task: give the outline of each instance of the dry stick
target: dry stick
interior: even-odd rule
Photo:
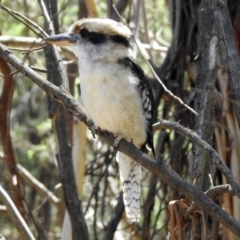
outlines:
[[[49,71],[46,69],[38,68],[31,65],[28,66],[34,70],[34,71],[39,72],[45,73],[50,72],[58,72],[56,71]]]
[[[118,145],[117,149],[130,157],[138,163],[161,178],[164,181],[192,200],[196,202],[202,210],[212,216],[213,219],[220,222],[236,235],[240,235],[240,223],[221,208],[206,196],[198,189],[185,181],[174,171],[164,163],[159,161],[157,162],[145,154],[133,145],[125,140],[122,140]],[[84,122],[88,127],[92,127],[88,120],[84,110],[81,106],[66,89],[54,85],[44,79],[16,57],[5,47],[0,42],[0,54],[14,67],[20,70],[25,76],[29,78],[44,90],[57,98],[80,120]],[[108,144],[113,146],[114,140],[111,134],[106,132],[96,131],[96,134]],[[172,129],[172,126],[168,128]]]
[[[22,23],[30,29],[38,36],[41,38],[49,37],[48,36],[48,35],[44,30],[31,20],[22,14],[16,11],[14,11],[4,6],[0,3],[0,9],[2,9],[9,13],[11,15],[16,19]],[[32,52],[31,51],[30,49],[28,52],[25,52],[25,59],[27,59],[28,53]],[[40,32],[38,32],[33,28],[35,28]],[[21,19],[17,16],[20,16],[22,19]],[[25,20],[22,20],[23,18]],[[38,39],[34,40],[37,41],[37,40]],[[33,44],[34,46],[34,41]],[[32,49],[32,46],[31,47]]]
[[[0,36],[0,42],[10,49],[11,50],[21,51],[25,51],[33,46],[37,48],[34,50],[39,50],[44,45],[43,40],[39,38],[37,39],[34,37],[28,37],[10,36]],[[160,46],[161,45],[156,46],[152,46],[148,44],[142,43],[141,44],[142,48],[143,46],[144,51],[148,51],[148,50],[160,52],[167,52],[168,47]],[[67,58],[73,60],[77,63],[77,58],[74,54],[69,47],[63,47],[62,45],[61,50],[63,55]]]
[[[34,46],[35,47],[39,48],[43,46],[44,44],[42,40],[41,39],[37,39],[33,37],[28,37],[4,36],[0,36],[0,42],[11,49],[19,51],[26,51],[26,49],[28,49]],[[61,47],[62,52],[66,58],[73,60],[77,63],[77,59],[73,52],[67,47]],[[164,51],[164,49],[161,50]],[[20,49],[21,48],[23,49]]]
[[[104,235],[102,239],[102,240],[106,240],[113,239],[118,225],[122,217],[123,211],[124,213],[124,208],[123,197],[122,192],[121,192],[118,197],[118,202],[115,206],[111,214],[111,218],[108,224],[105,229]]]
[[[205,195],[209,197],[210,198],[212,198],[219,195],[226,194],[230,194],[228,195],[233,196],[235,195],[234,192],[231,187],[230,184],[224,184],[222,185],[214,186],[210,188],[210,189],[205,192]],[[194,201],[188,209],[187,209],[184,217],[187,219],[188,219],[189,215],[198,210],[199,208],[198,204],[195,202]]]
[[[48,11],[46,7],[44,2],[42,0],[38,0],[40,7],[44,17],[47,22],[47,24],[51,32],[50,36],[52,34],[54,34],[54,28],[53,23],[48,13]]]
[[[87,227],[83,213],[81,199],[78,198],[76,183],[74,177],[74,171],[72,161],[72,149],[66,137],[68,135],[67,131],[65,110],[63,106],[60,106],[57,115],[56,119],[52,118],[55,129],[55,133],[57,137],[59,145],[59,149],[57,157],[59,166],[60,179],[63,187],[64,197],[66,203],[66,207],[71,221],[72,239],[81,240],[85,240],[89,239],[88,231]],[[58,82],[51,79],[53,83],[56,84],[61,84],[61,87],[69,91],[69,86],[68,79],[64,65],[56,46],[49,46],[50,51],[49,60],[53,61],[54,65],[54,69],[52,66],[47,66],[47,68],[54,71],[57,67],[59,71],[57,75],[59,79]],[[54,34],[54,27],[53,23],[50,18],[48,11],[43,0],[38,0],[40,6],[50,35]],[[55,10],[53,10],[53,14],[56,13]],[[51,78],[54,76],[48,75]]]
[[[18,73],[19,71],[20,70],[16,70],[11,73],[6,75],[7,74],[0,74],[1,77],[9,77],[14,75]]]
[[[26,213],[25,211],[20,180],[16,170],[17,159],[14,153],[14,148],[10,132],[10,119],[11,105],[14,92],[15,84],[13,77],[13,74],[11,74],[11,70],[9,65],[5,59],[0,56],[0,72],[4,75],[3,79],[4,81],[2,91],[0,98],[0,137],[2,140],[2,149],[5,155],[4,161],[10,175],[12,179],[10,182],[12,194],[12,199],[14,203],[20,212],[23,218],[26,219]]]
[[[47,37],[48,37],[48,35],[44,30],[31,20],[22,14],[16,11],[14,11],[4,6],[0,3],[0,8],[4,10],[14,17],[16,19],[21,22],[30,29],[38,36],[42,38]],[[16,16],[19,16],[24,19],[24,21],[22,20],[18,17]],[[35,27],[40,33],[40,34],[34,29]],[[30,27],[33,26],[34,28]]]
[[[59,73],[61,77],[62,83],[62,87],[66,88],[68,91],[69,87],[68,78],[66,74],[65,68],[64,67],[63,62],[61,58],[59,53],[58,48],[57,46],[52,45],[53,52],[56,58],[59,62]],[[53,22],[52,22],[50,17],[48,13],[48,11],[43,0],[38,0],[40,6],[44,17],[46,22],[47,22],[50,33],[50,35],[55,34]]]
[[[60,201],[60,199],[55,196],[54,193],[47,189],[44,184],[43,184],[35,178],[32,174],[19,164],[17,164],[17,168],[19,172],[20,175],[27,184],[35,189],[41,196],[46,197],[46,199],[50,201],[50,202],[54,204],[58,204]]]
[[[27,240],[35,240],[35,239],[29,228],[16,207],[7,193],[2,187],[0,184],[0,196],[4,203],[7,207],[7,209],[13,222],[16,224],[20,231],[22,236]]]
[[[140,51],[141,55],[146,62],[153,74],[155,78],[156,78],[163,88],[165,92],[167,92],[172,98],[176,100],[182,105],[188,109],[190,111],[197,116],[198,116],[198,113],[193,109],[183,102],[180,98],[176,96],[169,90],[167,88],[158,76],[147,59],[145,57],[141,50],[141,48],[138,43],[134,37],[133,35],[132,37],[133,39]],[[127,26],[127,25],[122,18],[118,12],[114,4],[113,7],[116,12],[123,23],[123,24]]]
[[[234,192],[231,187],[230,184],[222,184],[224,185],[219,185],[211,187],[210,189],[205,192],[205,193],[209,198],[213,198],[215,196],[225,194],[230,194],[228,195],[233,196],[235,195]]]
[[[25,54],[29,54],[31,52],[40,50],[46,47],[47,45],[48,44],[44,44],[43,46],[36,48],[32,48],[28,50],[23,52],[22,54],[24,55]]]
[[[173,130],[184,136],[189,138],[190,139],[200,148],[204,151],[207,151],[212,159],[213,162],[221,172],[228,180],[234,192],[239,199],[240,197],[240,187],[238,183],[236,181],[231,171],[230,170],[222,160],[217,152],[205,141],[200,138],[194,131],[184,127],[177,122],[172,122],[165,120],[160,120],[158,123],[154,124],[153,129],[155,131],[159,129],[165,128],[168,129]]]

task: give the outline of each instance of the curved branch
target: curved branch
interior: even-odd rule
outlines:
[[[14,204],[16,205],[24,219],[26,219],[26,215],[23,201],[21,192],[20,179],[16,167],[17,161],[15,156],[11,138],[10,133],[10,122],[9,118],[11,106],[12,98],[14,92],[15,84],[10,68],[4,58],[0,56],[0,72],[4,75],[3,79],[4,79],[3,89],[2,93],[0,97],[0,136],[4,153],[5,158],[4,159],[8,170],[10,174],[12,179],[11,183],[12,196]]]
[[[193,141],[198,147],[204,151],[208,152],[208,153],[212,159],[213,162],[228,180],[234,192],[239,199],[240,197],[240,187],[238,183],[236,181],[231,171],[230,170],[222,160],[219,155],[207,142],[203,140],[192,130],[186,128],[181,125],[177,122],[172,122],[165,120],[160,120],[160,122],[155,124],[153,130],[155,131],[158,129],[166,128],[167,129],[173,130],[186,137],[187,137]]]

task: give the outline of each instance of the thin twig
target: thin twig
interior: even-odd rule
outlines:
[[[62,85],[64,87],[67,89],[69,89],[69,86],[67,74],[64,67],[62,59],[60,56],[59,52],[59,48],[56,46],[52,45],[53,54],[54,54],[59,64],[58,65],[59,74],[61,75]],[[40,6],[44,17],[46,22],[47,23],[50,34],[50,36],[56,33],[55,32],[55,31],[53,23],[51,20],[50,15],[49,17],[48,11],[43,0],[38,0]]]
[[[40,195],[47,198],[50,202],[54,204],[58,204],[60,201],[60,199],[55,196],[54,193],[47,189],[44,184],[43,184],[34,177],[33,176],[32,174],[19,164],[17,164],[17,168],[21,177],[23,178],[23,180],[27,182],[29,186],[33,187]]]
[[[23,54],[29,54],[31,52],[40,50],[46,47],[47,45],[48,44],[44,44],[43,46],[36,48],[32,48],[22,53]]]
[[[20,70],[16,70],[11,73],[6,75],[7,74],[0,74],[1,77],[9,77],[14,75],[18,73],[19,71],[20,73]]]
[[[0,196],[5,205],[7,206],[7,210],[9,211],[10,216],[12,220],[17,226],[19,228],[22,235],[24,239],[29,240],[35,240],[34,236],[33,235],[28,226],[22,217],[18,210],[9,196],[0,184]]]
[[[33,37],[25,37],[7,36],[0,36],[0,42],[12,50],[23,51],[27,51],[25,50],[34,47],[39,48],[43,46],[44,45],[43,41],[38,38],[37,39]],[[62,52],[66,58],[73,60],[75,62],[77,62],[77,59],[73,52],[67,47],[61,47]],[[163,49],[156,49],[156,51],[166,51]],[[146,48],[148,47],[150,46],[146,46]]]
[[[198,116],[198,113],[193,109],[183,102],[180,98],[176,96],[169,90],[167,88],[158,76],[149,62],[144,55],[141,50],[141,48],[136,40],[132,34],[132,37],[137,46],[138,47],[141,54],[144,59],[152,72],[155,78],[156,78],[163,88],[165,92],[167,92],[170,96],[176,100],[182,105],[188,109],[190,111],[197,116]],[[119,14],[114,4],[113,7],[116,12],[123,23],[123,24],[127,26],[127,25],[123,19]]]
[[[213,180],[211,174],[209,172],[208,177],[209,175],[210,188],[214,187],[213,182]]]
[[[55,33],[55,32],[54,28],[53,23],[49,15],[46,7],[44,2],[42,0],[38,0],[40,7],[46,22],[47,22],[48,29],[50,32],[50,36]]]
[[[38,68],[31,65],[28,66],[33,69],[35,71],[44,73],[51,72],[58,72],[56,71],[50,71],[46,69]]]
[[[122,192],[121,192],[118,197],[118,201],[114,208],[112,212],[110,221],[109,222],[105,228],[104,236],[103,236],[102,240],[106,240],[113,239],[115,233],[118,225],[121,219],[122,215],[124,211],[124,207],[123,198]]]
[[[210,188],[210,189],[205,192],[205,195],[210,198],[212,198],[218,195],[221,195],[225,193],[226,194],[230,194],[228,195],[233,196],[235,195],[234,192],[229,184],[224,184],[222,185],[214,186]],[[189,208],[187,210],[184,217],[187,219],[189,216],[191,214],[199,209],[199,207],[197,203],[195,202],[193,202]]]
[[[20,22],[22,23],[30,29],[38,36],[41,38],[49,37],[48,36],[48,35],[44,30],[31,20],[22,14],[16,11],[14,11],[4,6],[0,3],[0,8],[6,11],[7,12]],[[33,28],[35,28],[41,33],[39,33]],[[19,17],[23,18],[24,20],[24,21],[21,19]]]

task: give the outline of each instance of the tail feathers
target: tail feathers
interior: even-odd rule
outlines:
[[[141,166],[127,156],[119,152],[117,154],[117,160],[119,163],[119,165],[121,180],[123,183],[123,197],[125,208],[125,210],[127,217],[133,221],[139,221],[140,219],[140,196],[141,190],[140,186],[141,174]]]

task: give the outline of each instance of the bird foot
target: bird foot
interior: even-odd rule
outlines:
[[[125,138],[124,137],[120,135],[121,136],[117,136],[114,140],[113,147],[116,148],[117,148],[121,140]]]
[[[94,138],[96,137],[96,133],[100,130],[100,128],[94,124],[91,128],[92,129],[90,129],[92,134]]]
[[[96,133],[100,130],[100,128],[92,122],[92,120],[88,118],[87,121],[89,124],[88,125],[92,126],[88,128],[90,129],[90,130],[94,138],[96,137]]]

